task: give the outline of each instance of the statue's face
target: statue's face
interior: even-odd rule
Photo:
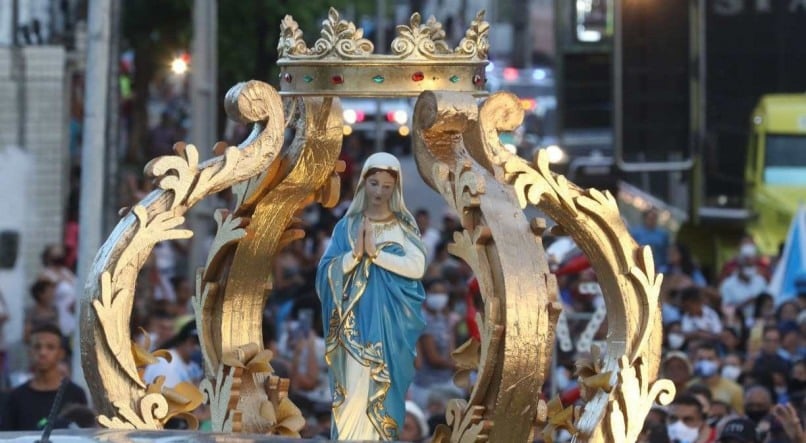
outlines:
[[[365,185],[366,194],[368,206],[375,207],[388,207],[390,201],[394,191],[396,180],[392,174],[384,171],[379,171],[367,177]]]

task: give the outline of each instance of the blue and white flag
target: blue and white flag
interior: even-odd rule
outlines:
[[[796,297],[797,293],[795,286],[795,278],[806,270],[806,207],[799,205],[791,224],[782,256],[777,264],[769,285],[769,291],[775,298],[776,305]]]

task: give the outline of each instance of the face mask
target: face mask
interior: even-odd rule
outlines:
[[[767,411],[763,410],[746,410],[745,415],[752,421],[757,424],[765,417],[767,416]]]
[[[743,244],[740,248],[740,256],[745,257],[755,257],[757,253],[757,249],[755,245],[748,243],[747,244]]]
[[[721,373],[722,377],[733,381],[737,380],[741,373],[741,367],[734,365],[727,365],[722,368]]]
[[[680,349],[683,345],[685,341],[685,336],[681,334],[677,333],[669,333],[668,338],[668,344],[670,348],[675,350]]]
[[[447,305],[448,301],[448,295],[443,293],[435,293],[433,294],[428,294],[426,298],[425,302],[428,308],[437,311],[444,309]]]
[[[681,443],[694,443],[697,439],[699,435],[699,429],[694,427],[690,427],[681,421],[677,421],[668,427],[669,438],[672,442]]]
[[[742,269],[742,274],[749,277],[757,274],[757,269],[755,266],[749,265],[751,266],[743,266]]]
[[[461,301],[454,304],[454,311],[462,317],[464,317],[467,313],[467,306],[465,302]]]
[[[695,375],[705,378],[712,376],[716,374],[719,368],[718,363],[710,360],[700,360],[695,363],[694,367]]]

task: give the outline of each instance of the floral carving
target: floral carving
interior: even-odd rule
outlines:
[[[321,37],[315,42],[314,47],[309,51],[313,55],[321,57],[330,55],[335,51],[336,55],[345,58],[351,58],[365,56],[372,53],[374,49],[372,42],[367,39],[363,38],[363,29],[357,27],[351,22],[341,19],[339,12],[334,8],[331,7],[328,13],[328,18],[323,23],[323,27],[321,31]]]
[[[308,49],[303,38],[303,33],[298,24],[291,15],[286,15],[281,22],[281,31],[277,49],[280,57],[299,55],[304,55],[308,53]]]
[[[489,23],[484,20],[485,11],[483,10],[478,12],[471,24],[470,28],[466,32],[458,47],[455,49],[455,53],[468,56],[486,59],[489,51],[489,44],[488,35],[490,27]]]
[[[397,37],[392,42],[391,48],[393,54],[404,57],[414,54],[420,56],[431,57],[438,55],[450,54],[452,51],[445,40],[446,34],[441,25],[433,16],[423,25],[421,21],[421,17],[419,13],[414,13],[411,17],[409,26],[399,24],[396,28]]]

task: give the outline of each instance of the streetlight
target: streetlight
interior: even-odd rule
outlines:
[[[185,74],[189,70],[188,59],[188,55],[184,54],[173,59],[171,63],[171,70],[174,74],[181,75]]]

